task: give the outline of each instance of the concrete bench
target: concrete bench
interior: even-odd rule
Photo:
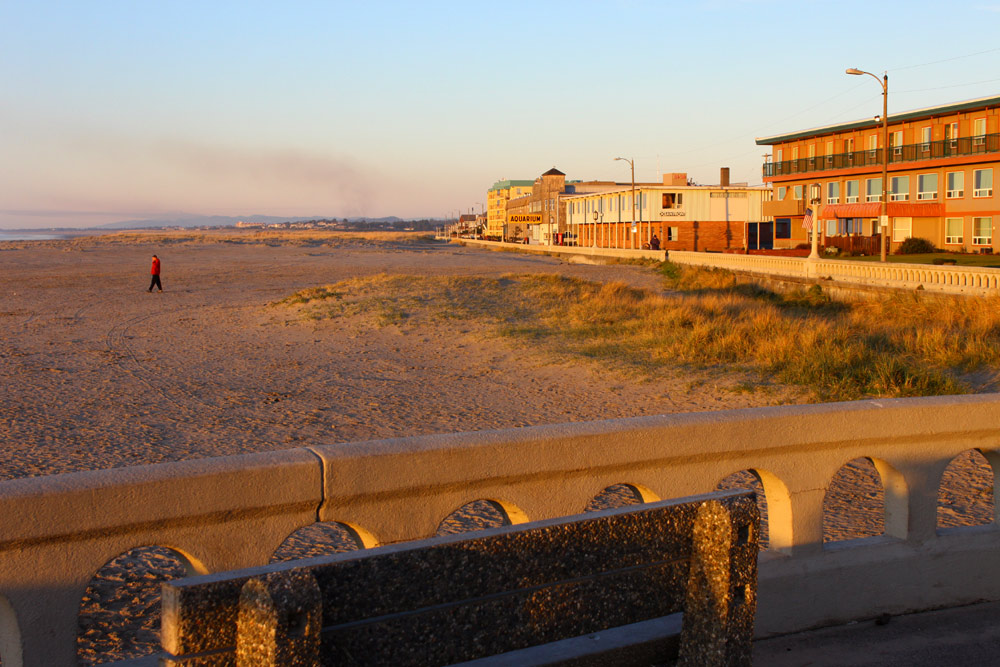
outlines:
[[[728,491],[398,544],[360,551],[177,580],[164,584],[162,621],[163,665],[447,665],[463,663],[484,667],[504,665],[617,664],[750,665],[755,607],[759,516],[753,493],[745,491]]]

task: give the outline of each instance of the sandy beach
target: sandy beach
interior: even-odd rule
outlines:
[[[678,369],[638,383],[612,367],[552,361],[532,349],[492,337],[484,324],[466,320],[424,323],[419,327],[375,326],[361,317],[307,322],[275,304],[298,290],[376,274],[498,277],[510,273],[552,273],[662,292],[660,278],[645,266],[575,264],[554,257],[488,251],[412,238],[261,236],[175,232],[0,243],[0,437],[0,479],[6,479],[389,437],[805,402],[807,394],[800,388],[769,385],[760,391],[745,391],[746,376],[725,371]],[[81,604],[80,659],[86,664],[147,654],[157,649],[158,582],[183,572],[168,550],[153,548],[133,551],[108,565],[95,580]],[[827,497],[834,515],[826,539],[844,539],[881,533],[881,485],[869,462],[852,463]],[[992,478],[985,461],[970,456],[948,469],[955,486],[942,500],[942,525],[981,523],[992,518]],[[345,533],[316,526],[296,536],[275,558],[301,557],[349,547]],[[492,523],[491,508],[480,505],[441,526],[444,533]],[[162,259],[164,293],[147,293],[151,254]],[[595,505],[631,502],[627,489],[619,488]],[[736,483],[756,484],[746,473]]]

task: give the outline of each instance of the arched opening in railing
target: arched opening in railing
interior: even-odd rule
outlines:
[[[24,663],[21,648],[20,631],[16,614],[11,604],[4,596],[0,595],[0,665],[3,665],[5,660],[8,667],[19,666]]]
[[[187,576],[206,573],[204,566],[189,555],[175,549],[161,546],[144,546],[132,549],[110,560],[96,572],[84,592],[78,613],[77,653],[79,665],[93,665],[137,658],[157,653],[160,649],[159,633],[160,619],[160,586],[163,582]]]
[[[902,475],[886,462],[868,457],[862,457],[850,461],[839,469],[828,486],[823,503],[823,543],[840,542],[883,535],[899,538],[906,538],[908,515],[908,503],[906,483]]]
[[[981,451],[974,449],[970,449],[953,458],[943,472],[939,485],[937,509],[937,529],[943,529],[994,524],[996,514],[994,489],[995,485],[995,475],[993,467]]]
[[[651,502],[654,502],[660,498],[649,489],[640,485],[628,483],[618,483],[605,488],[591,499],[583,510],[586,512],[595,511]]]
[[[271,563],[336,554],[377,546],[377,539],[370,533],[362,528],[339,522],[317,522],[300,528],[287,537],[271,556]]]
[[[527,517],[524,512],[510,503],[494,499],[478,499],[462,506],[451,513],[439,524],[436,535],[447,535],[474,531],[527,522]]]
[[[755,492],[761,519],[760,548],[782,551],[791,549],[793,539],[790,495],[784,483],[775,475],[767,471],[756,469],[747,469],[733,473],[719,482],[716,489],[748,489]]]

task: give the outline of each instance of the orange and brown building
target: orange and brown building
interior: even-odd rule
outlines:
[[[890,251],[909,237],[925,238],[944,250],[992,252],[1000,248],[995,226],[1000,219],[1000,202],[993,182],[1000,165],[1000,97],[989,97],[890,115],[888,119],[888,203]],[[883,160],[886,154],[882,123],[878,118],[758,138],[755,143],[773,147],[763,167],[764,181],[773,185],[773,199],[764,205],[764,214],[773,217],[773,247],[792,247],[809,239],[802,223],[812,197],[818,196],[822,203],[819,229],[823,244],[879,254],[879,216],[881,212]]]

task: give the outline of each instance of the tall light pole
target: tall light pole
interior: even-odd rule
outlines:
[[[850,75],[859,75],[866,74],[873,77],[883,88],[883,111],[882,115],[883,135],[883,149],[882,190],[881,213],[880,217],[881,241],[880,262],[887,262],[888,229],[888,215],[887,211],[888,195],[888,182],[887,177],[889,156],[888,145],[888,128],[887,105],[888,76],[886,71],[881,79],[873,73],[849,67],[845,72]]]
[[[634,164],[634,159],[629,159],[621,157],[617,157],[613,160],[617,161],[619,160],[629,162],[631,169],[631,184],[632,202],[631,209],[632,248],[635,249],[635,233],[636,229],[635,220],[635,206],[636,208],[635,191]]]

